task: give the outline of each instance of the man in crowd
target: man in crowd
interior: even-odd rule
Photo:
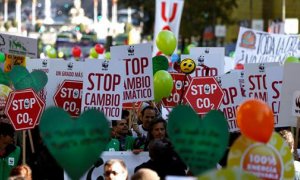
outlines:
[[[105,180],[128,180],[128,171],[126,165],[123,160],[119,159],[112,159],[105,162],[104,167],[104,174]]]
[[[141,122],[143,123],[137,126],[137,122],[133,123],[133,131],[134,129],[133,136],[136,137],[146,137],[148,132],[149,126],[151,121],[153,121],[156,116],[156,114],[155,109],[151,106],[147,106],[143,108],[141,112]]]

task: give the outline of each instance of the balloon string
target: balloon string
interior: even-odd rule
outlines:
[[[179,105],[181,105],[183,100],[183,96],[185,92],[185,83],[187,79],[187,75],[185,75],[184,78],[183,83],[183,87],[182,85],[181,91]]]

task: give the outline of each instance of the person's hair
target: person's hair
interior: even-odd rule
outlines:
[[[141,112],[141,115],[144,116],[145,111],[149,109],[155,111],[155,108],[149,105],[149,106],[144,107]]]
[[[136,173],[135,172],[131,178],[131,180],[160,180],[160,178],[156,172],[150,169],[146,168],[143,168],[139,169]]]
[[[112,127],[116,127],[117,125],[118,120],[112,120],[111,123],[112,123]]]
[[[172,145],[170,141],[166,139],[155,139],[151,140],[148,147],[149,149],[149,154],[150,158],[154,161],[169,161],[171,157],[172,159],[173,153],[173,149]]]
[[[279,132],[279,133],[284,139],[288,145],[291,150],[291,152],[293,155],[295,160],[298,160],[299,159],[297,153],[297,151],[294,151],[294,138],[292,132],[288,130],[282,130],[280,131]]]
[[[120,159],[111,159],[107,161],[106,161],[104,165],[104,167],[114,165],[112,164],[119,163],[126,171],[127,169],[126,165],[124,161]]]
[[[10,177],[21,177],[25,180],[32,180],[32,173],[31,169],[28,165],[24,164],[22,165],[20,165],[13,168],[10,173]]]
[[[130,112],[128,110],[124,109],[122,110],[122,114],[121,118],[124,119],[130,115]]]
[[[9,136],[13,138],[14,136],[15,131],[12,125],[7,123],[0,123],[0,135],[7,136]]]
[[[159,123],[163,123],[163,125],[165,129],[165,138],[169,137],[168,136],[167,131],[167,123],[164,119],[160,117],[161,118],[154,119],[154,120],[150,122],[149,127],[149,128],[146,141],[146,142],[150,143],[149,142],[154,139],[153,134],[152,136],[152,132],[153,130],[155,125]]]

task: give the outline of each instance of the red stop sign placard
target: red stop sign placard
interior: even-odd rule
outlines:
[[[43,112],[45,105],[44,103],[32,89],[26,89],[18,91],[14,91],[10,93],[8,99],[5,109],[5,113],[8,117],[16,130],[22,130],[31,129],[35,127],[35,126],[39,120],[42,112]]]
[[[142,104],[142,102],[140,101],[133,103],[123,103],[122,107],[124,108],[122,109],[129,109],[127,110],[134,109],[140,109],[140,108]]]
[[[75,117],[79,116],[81,111],[81,107],[82,91],[83,85],[82,81],[68,80],[64,80],[57,90],[54,96],[54,101],[55,105],[62,108],[67,112],[73,117]]]
[[[188,86],[187,92],[185,96],[188,102],[198,114],[204,114],[213,109],[218,109],[222,101],[224,94],[221,88],[217,82],[214,77],[196,77],[192,79],[192,80],[189,87]]]
[[[164,107],[169,108],[174,107],[181,103],[185,104],[185,94],[190,82],[190,77],[182,73],[170,73],[172,77],[173,81],[173,88],[170,96],[166,98],[163,98],[162,101]]]

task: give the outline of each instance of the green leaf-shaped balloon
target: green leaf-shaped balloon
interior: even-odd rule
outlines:
[[[14,65],[12,69],[8,74],[14,86],[15,90],[20,90],[28,88],[32,88],[33,89],[37,92],[41,91],[45,86],[47,84],[48,78],[45,72],[39,70],[35,70],[32,72],[30,74],[26,67],[21,66],[17,65],[15,67]]]
[[[40,130],[42,138],[51,154],[72,179],[79,179],[93,164],[100,156],[105,149],[110,137],[110,132],[107,119],[103,113],[95,110],[91,110],[85,111],[78,119],[72,119],[67,112],[60,108],[54,107],[50,107],[43,114],[40,123]]]
[[[167,57],[166,57],[162,55],[158,56],[156,56],[152,58],[153,70],[153,76],[157,71],[162,70],[166,70],[167,72],[169,65],[168,61]]]
[[[215,110],[209,111],[203,119],[199,118],[193,109],[189,106],[179,105],[173,109],[169,115],[168,126],[168,132],[171,140],[174,145],[175,149],[184,162],[189,166],[191,170],[194,175],[198,175],[210,169],[215,168],[217,164],[223,156],[226,149],[228,145],[229,137],[227,122],[222,113]]]
[[[1,68],[0,69],[0,84],[7,85],[5,86],[10,86],[10,81],[6,73],[5,74]]]

